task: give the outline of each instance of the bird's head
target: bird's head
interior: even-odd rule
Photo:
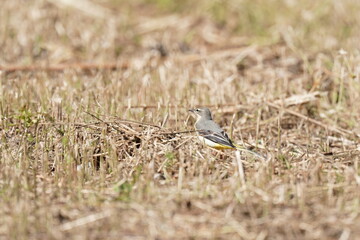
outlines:
[[[188,110],[197,118],[198,121],[198,119],[203,118],[207,120],[212,120],[212,116],[210,110],[207,108],[194,108],[196,109],[192,109]]]

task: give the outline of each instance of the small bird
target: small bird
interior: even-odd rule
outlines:
[[[226,133],[218,124],[213,121],[212,114],[208,108],[197,108],[188,110],[195,115],[196,119],[195,128],[198,134],[198,138],[199,138],[201,142],[210,147],[217,149],[233,149],[248,152],[258,157],[265,158],[257,153],[250,150],[237,145],[233,143]]]

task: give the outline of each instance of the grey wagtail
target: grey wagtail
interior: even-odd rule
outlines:
[[[196,116],[195,129],[201,142],[210,147],[217,149],[234,149],[242,151],[245,151],[257,156],[258,157],[265,158],[257,153],[243,147],[237,145],[233,143],[226,133],[218,124],[213,121],[212,114],[208,108],[197,108],[188,110]]]

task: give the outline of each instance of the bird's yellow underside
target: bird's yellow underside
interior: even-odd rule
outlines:
[[[214,148],[218,150],[225,149],[237,149],[229,146],[219,144],[209,140],[201,136],[199,136],[200,141],[207,146],[210,146],[208,147]]]

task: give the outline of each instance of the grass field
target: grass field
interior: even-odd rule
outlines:
[[[360,239],[360,169],[359,165],[360,109],[360,55],[358,42],[360,34],[360,1],[232,0],[224,1],[116,0],[82,1],[52,0],[9,0],[3,2],[0,11],[0,228],[0,239],[324,239]],[[188,108],[206,106],[212,110],[215,119],[228,133],[235,142],[250,144],[267,159],[258,159],[243,152],[240,159],[230,150],[220,152],[200,145],[193,130],[194,119],[189,116]]]

